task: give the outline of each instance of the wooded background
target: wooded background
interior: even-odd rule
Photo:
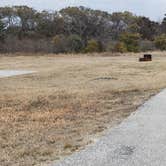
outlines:
[[[11,7],[0,7],[0,52],[35,52],[58,53],[75,53],[79,52],[83,53],[90,52],[100,52],[104,51],[119,52],[135,52],[153,50],[159,49],[164,51],[166,48],[166,17],[160,22],[153,21],[146,17],[141,16],[137,16],[130,12],[117,12],[110,14],[107,12],[92,9],[84,7],[70,7],[57,11],[38,11],[27,6],[15,6]]]

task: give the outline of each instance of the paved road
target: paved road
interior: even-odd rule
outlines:
[[[21,70],[0,70],[0,78],[8,77],[21,75],[35,73],[35,71],[31,71]]]
[[[133,114],[121,124],[110,131],[107,135],[102,138],[96,143],[93,145],[89,146],[84,150],[80,152],[76,153],[57,164],[53,164],[52,166],[166,166],[166,89],[159,94],[150,100],[141,107],[139,108],[137,112]]]

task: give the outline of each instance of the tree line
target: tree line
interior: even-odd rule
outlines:
[[[0,7],[0,52],[39,52],[58,53],[99,52],[105,51],[120,52],[135,52],[159,49],[164,51],[166,48],[166,17],[160,22],[153,21],[146,17],[134,15],[133,13],[127,11],[123,12],[115,12],[111,14],[107,12],[92,9],[84,7],[68,7],[58,11],[41,11],[41,12],[27,6],[15,6],[11,7]]]

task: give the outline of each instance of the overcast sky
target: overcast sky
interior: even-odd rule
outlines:
[[[166,12],[166,0],[0,0],[0,7],[4,6],[21,5],[27,5],[39,10],[48,9],[58,10],[67,6],[84,6],[89,7],[95,9],[99,9],[107,11],[111,13],[115,11],[130,11],[138,15],[144,15],[154,20],[161,20]]]

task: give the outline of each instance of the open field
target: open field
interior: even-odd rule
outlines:
[[[152,95],[154,95],[162,89],[166,87],[166,57],[166,53],[155,53],[154,62],[140,63],[138,61],[139,54],[135,54],[123,56],[119,56],[105,57],[101,55],[95,56],[89,56],[81,55],[75,56],[67,55],[25,56],[4,56],[0,55],[0,69],[14,69],[21,70],[19,69],[38,71],[37,73],[0,79],[0,153],[0,165],[5,166],[20,166],[43,165],[66,156],[92,142],[107,129],[119,123],[133,112],[139,106]]]

